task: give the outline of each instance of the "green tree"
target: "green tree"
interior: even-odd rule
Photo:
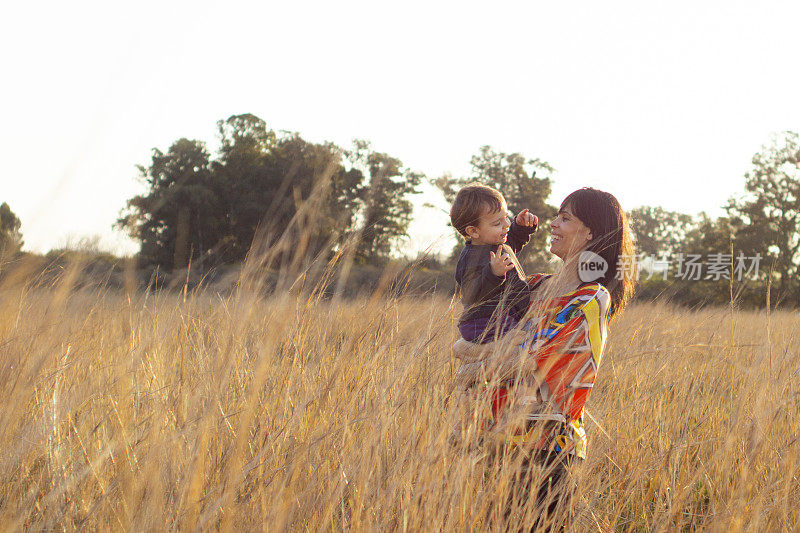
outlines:
[[[386,259],[395,251],[402,238],[406,236],[413,211],[413,205],[408,197],[419,192],[417,188],[424,177],[421,173],[404,168],[401,161],[384,153],[374,152],[367,141],[355,140],[352,149],[346,154],[354,169],[362,171],[368,178],[368,185],[360,196],[360,242],[358,255],[368,261]]]
[[[680,252],[681,247],[685,241],[687,234],[693,227],[693,218],[689,215],[665,210],[660,207],[643,206],[632,209],[629,213],[630,222],[635,236],[638,252],[658,257],[665,256],[670,257]]]
[[[4,202],[0,206],[0,255],[11,254],[15,254],[20,251],[24,243],[22,239],[21,229],[21,221],[11,209],[8,204]]]
[[[217,123],[221,145],[219,157],[213,164],[213,172],[220,189],[220,195],[225,215],[223,246],[219,251],[223,261],[238,261],[243,259],[251,244],[256,231],[269,205],[268,198],[281,196],[288,188],[289,178],[281,191],[280,185],[274,184],[268,168],[268,159],[277,142],[277,135],[267,127],[266,122],[252,114],[232,116]]]
[[[361,191],[364,176],[356,169],[347,170],[342,163],[342,151],[332,145],[308,143],[297,134],[275,135],[259,117],[250,114],[233,116],[218,123],[222,146],[219,159],[213,166],[215,175],[223,191],[226,216],[226,261],[242,260],[257,236],[261,249],[270,248],[280,237],[301,246],[292,248],[292,254],[318,253],[339,239],[351,227]]]
[[[798,265],[800,258],[800,138],[796,132],[785,132],[781,135],[773,137],[772,142],[752,157],[752,170],[745,174],[745,196],[730,199],[727,208],[729,216],[738,227],[736,239],[742,248],[761,253],[774,268],[777,280],[778,298],[797,297],[800,290],[798,279]]]
[[[694,221],[692,227],[685,231],[682,240],[673,247],[674,254],[664,254],[657,238],[656,248],[644,249],[645,253],[652,254],[667,260],[666,266],[668,270],[642,271],[637,296],[642,299],[667,298],[684,305],[699,306],[709,304],[722,305],[731,301],[731,279],[734,275],[730,254],[735,231],[729,219],[722,217],[714,220],[702,212]]]
[[[693,304],[711,303],[716,304],[724,304],[730,301],[730,280],[724,276],[733,277],[733,257],[736,253],[735,240],[735,228],[728,217],[710,218],[704,212],[697,217],[696,226],[688,231],[676,259],[674,274],[683,288],[683,294],[687,295]],[[710,271],[716,259],[724,260],[726,274],[718,277]],[[689,263],[695,257],[695,263],[700,262],[699,276],[694,276],[692,268]]]
[[[209,156],[204,144],[199,141],[182,138],[175,142],[166,153],[154,148],[150,167],[139,166],[140,177],[149,187],[148,193],[131,198],[116,225],[141,242],[140,256],[147,262],[154,263],[167,268],[184,268],[190,260],[200,259],[207,250],[216,244],[222,222],[218,191],[212,178]]]
[[[223,245],[218,251],[223,261],[238,261],[243,259],[252,242],[255,232],[265,213],[265,198],[274,192],[274,187],[269,183],[268,170],[268,158],[277,141],[276,133],[268,128],[266,122],[252,114],[232,116],[216,123],[220,139],[220,149],[219,158],[212,163],[214,177],[219,186],[225,221],[222,241]]]
[[[218,123],[221,146],[218,160],[212,162],[202,142],[182,139],[173,144],[166,154],[155,148],[150,166],[139,168],[142,180],[148,185],[148,192],[130,199],[117,224],[141,242],[141,258],[167,268],[181,268],[191,261],[231,262],[243,260],[256,239],[262,250],[270,247],[283,237],[282,243],[290,242],[292,257],[319,253],[351,229],[362,191],[363,176],[359,170],[344,168],[341,150],[332,145],[308,143],[296,134],[277,135],[258,117],[247,114],[233,116]]]
[[[507,154],[495,151],[489,146],[483,146],[478,154],[472,157],[471,162],[472,171],[469,177],[462,178],[442,177],[434,182],[442,191],[447,201],[452,203],[459,189],[468,183],[475,182],[496,188],[504,195],[512,212],[516,213],[526,208],[538,217],[540,229],[533,237],[530,244],[522,251],[521,258],[527,262],[530,269],[541,270],[546,268],[551,255],[545,251],[549,227],[548,223],[556,214],[558,209],[546,203],[551,191],[552,182],[549,176],[554,170],[550,164],[537,158],[529,159],[518,153]]]
[[[262,218],[260,233],[268,242],[280,236],[291,245],[292,254],[313,255],[330,252],[352,229],[362,191],[364,176],[357,168],[346,169],[343,164],[342,151],[333,145],[309,143],[296,134],[291,134],[280,139],[272,152],[268,162],[266,177],[270,178],[263,192]]]
[[[730,217],[711,218],[705,213],[700,213],[684,233],[680,242],[675,244],[671,254],[667,256],[669,270],[652,272],[642,271],[637,298],[648,299],[666,296],[676,302],[692,306],[736,304],[751,307],[763,306],[765,302],[766,277],[769,260],[746,240],[739,237],[742,230],[741,221]]]

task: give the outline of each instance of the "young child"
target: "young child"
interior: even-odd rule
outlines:
[[[537,229],[538,218],[526,209],[519,213],[513,223],[509,223],[506,201],[500,192],[488,186],[473,184],[464,187],[459,191],[451,208],[450,216],[452,224],[467,241],[456,266],[455,278],[460,288],[464,311],[459,321],[459,331],[466,342],[485,343],[492,341],[515,327],[523,317],[529,304],[530,292],[524,272],[516,256]]]

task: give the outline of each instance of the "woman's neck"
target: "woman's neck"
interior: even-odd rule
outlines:
[[[553,291],[557,294],[564,294],[579,287],[582,282],[578,273],[578,265],[577,256],[573,256],[564,263],[553,275],[549,282],[549,290]]]

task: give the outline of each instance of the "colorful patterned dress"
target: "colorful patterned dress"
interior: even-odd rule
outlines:
[[[582,458],[586,458],[586,435],[583,425],[584,405],[593,386],[606,341],[610,300],[608,290],[600,283],[587,283],[574,290],[560,296],[543,301],[533,302],[525,319],[525,329],[528,333],[520,348],[527,351],[527,357],[534,360],[537,368],[532,376],[523,376],[516,384],[512,378],[490,391],[490,407],[484,428],[497,428],[503,424],[507,409],[516,406],[521,414],[510,431],[512,444],[526,447],[536,452],[566,453]],[[550,276],[536,273],[528,278],[532,289]]]

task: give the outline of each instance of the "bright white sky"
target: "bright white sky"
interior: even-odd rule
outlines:
[[[126,199],[140,191],[135,164],[148,164],[152,147],[166,148],[179,137],[203,139],[216,148],[216,120],[247,111],[264,118],[273,129],[298,131],[310,141],[328,140],[344,145],[357,136],[430,176],[468,173],[470,158],[483,145],[545,159],[557,168],[552,204],[585,184],[611,191],[627,210],[639,205],[660,205],[673,211],[718,213],[728,197],[741,191],[749,160],[774,131],[800,130],[797,57],[800,47],[800,2],[679,1],[647,2],[386,2],[341,0],[320,2],[15,2],[5,6],[0,25],[2,96],[0,109],[5,126],[0,133],[0,197],[20,216],[27,249],[41,251],[64,244],[69,236],[102,235],[105,246],[130,253],[136,246],[110,229]],[[415,250],[451,234],[443,214],[422,208],[412,231]]]

